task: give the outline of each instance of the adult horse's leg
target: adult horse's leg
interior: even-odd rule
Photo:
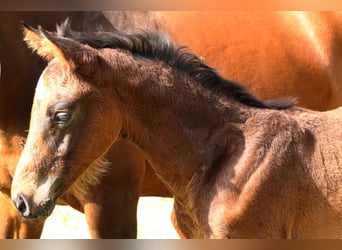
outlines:
[[[128,143],[123,141],[119,141],[114,144],[105,157],[111,164],[109,170],[101,178],[101,184],[94,186],[90,186],[86,195],[78,194],[68,195],[62,198],[66,203],[85,214],[90,234],[92,238],[136,238],[137,234],[137,205],[142,182],[145,174],[145,158],[134,145]]]
[[[145,158],[134,145],[121,141],[115,143],[105,157],[111,164],[109,173],[103,176],[101,183],[90,192],[86,204],[84,204],[84,212],[86,216],[90,232],[93,238],[136,238],[137,234],[137,206],[141,184],[144,177],[145,169]]]
[[[11,201],[4,190],[0,194],[0,239],[10,239],[8,238],[16,239],[31,238],[35,239],[40,238],[43,228],[44,223],[44,219],[42,220],[32,222],[30,221],[23,221],[20,216],[16,210],[13,206]]]

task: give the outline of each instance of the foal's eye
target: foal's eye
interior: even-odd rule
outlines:
[[[65,125],[70,120],[71,116],[71,114],[66,112],[59,112],[55,114],[54,122],[59,125]]]

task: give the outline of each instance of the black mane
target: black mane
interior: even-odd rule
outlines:
[[[71,30],[69,19],[57,27],[57,35],[61,37],[67,37],[88,45],[94,48],[118,48],[130,51],[133,54],[152,59],[160,60],[180,71],[185,73],[194,79],[208,89],[222,93],[226,96],[230,97],[243,104],[254,107],[276,109],[286,109],[292,107],[295,103],[295,99],[291,98],[286,98],[264,101],[260,100],[249,92],[243,85],[223,78],[217,73],[215,69],[210,67],[195,55],[187,50],[185,46],[175,47],[170,39],[167,35],[160,33],[145,31],[141,31],[133,33],[120,31],[114,28],[110,31],[84,32],[78,32]]]

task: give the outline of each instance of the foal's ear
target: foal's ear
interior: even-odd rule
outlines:
[[[39,55],[49,61],[53,59],[57,59],[61,62],[65,64],[69,69],[79,71],[82,75],[91,74],[94,69],[94,64],[97,59],[96,50],[91,48],[71,39],[56,36],[42,29],[42,27],[38,26],[39,29],[35,29],[23,23],[24,27],[24,39],[27,44]]]
[[[31,48],[39,55],[49,61],[57,57],[64,58],[64,57],[63,53],[59,47],[48,38],[46,36],[47,32],[43,33],[41,28],[39,25],[39,30],[32,27],[22,22],[23,27],[24,39],[24,40],[28,45]]]

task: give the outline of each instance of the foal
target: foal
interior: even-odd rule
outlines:
[[[341,160],[342,133],[339,125],[342,121],[342,109],[319,113],[294,107],[291,99],[264,102],[259,100],[238,84],[224,79],[190,52],[175,47],[166,36],[147,32],[135,33],[114,32],[84,33],[71,32],[66,25],[59,32],[68,33],[68,39],[40,30],[25,27],[26,42],[40,55],[48,60],[48,65],[41,76],[36,89],[27,141],[15,172],[11,191],[13,202],[23,216],[31,219],[48,216],[54,207],[56,199],[78,181],[79,176],[87,171],[87,167],[100,160],[112,143],[119,139],[127,140],[137,145],[144,153],[155,171],[175,197],[175,218],[182,235],[188,238],[337,238],[342,236],[342,187]]]

